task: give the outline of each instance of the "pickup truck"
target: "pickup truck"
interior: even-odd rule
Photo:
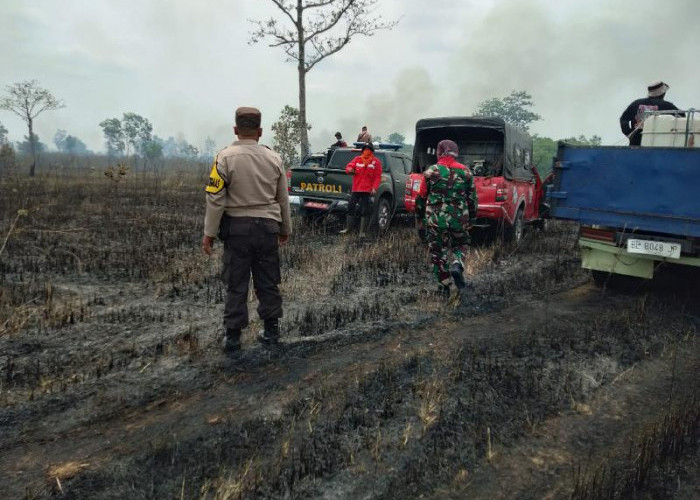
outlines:
[[[361,153],[359,147],[352,148],[334,148],[326,154],[327,161],[324,166],[322,161],[306,160],[299,166],[292,168],[287,173],[290,196],[299,196],[299,213],[307,222],[326,214],[346,215],[352,186],[352,176],[345,173],[345,167],[353,158]],[[411,159],[399,151],[400,145],[380,143],[375,145],[375,156],[382,162],[382,179],[376,195],[373,199],[374,209],[372,221],[373,227],[380,232],[386,231],[390,225],[393,215],[406,211],[404,190],[407,178],[411,171]]]
[[[459,162],[469,167],[473,174],[478,204],[475,230],[499,232],[508,240],[520,243],[526,224],[541,225],[548,214],[548,208],[544,198],[546,179],[542,180],[532,164],[532,140],[529,135],[499,118],[475,117],[424,118],[417,122],[413,161],[413,173],[406,182],[406,205],[409,213],[415,210],[415,199],[424,180],[422,173],[427,167],[437,162],[436,151],[438,142],[445,139],[453,140],[459,146]]]
[[[582,267],[591,270],[595,281],[600,284],[620,282],[620,275],[651,280],[657,267],[668,263],[692,266],[700,266],[700,166],[700,140],[695,147],[694,135],[700,132],[689,127],[696,112],[685,111],[687,117],[659,117],[659,123],[685,121],[655,137],[653,118],[645,120],[642,147],[574,146],[560,143],[554,165],[555,178],[549,193],[553,218],[575,221],[580,224],[579,241],[582,257]],[[649,146],[663,143],[677,146]],[[630,278],[622,278],[622,282],[629,282]]]

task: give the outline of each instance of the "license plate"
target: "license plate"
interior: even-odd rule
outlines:
[[[627,239],[627,251],[630,253],[644,254],[670,258],[679,259],[681,254],[681,245],[677,243],[634,239]]]
[[[306,202],[304,206],[308,208],[322,209],[323,210],[327,209],[329,205],[324,203],[318,202]]]

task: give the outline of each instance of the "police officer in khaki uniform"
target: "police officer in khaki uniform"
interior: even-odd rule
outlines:
[[[372,142],[372,137],[368,130],[367,126],[365,125],[366,126],[362,126],[361,131],[358,135],[357,140],[357,142],[370,143]]]
[[[265,326],[258,336],[260,342],[267,345],[279,344],[279,320],[282,316],[282,298],[279,290],[280,276],[279,245],[285,245],[291,233],[291,225],[287,181],[281,158],[275,152],[257,142],[262,135],[260,110],[249,106],[236,109],[234,131],[239,139],[217,154],[206,189],[206,209],[204,235],[202,246],[205,253],[210,256],[216,234],[224,241],[223,278],[227,285],[227,292],[224,311],[224,324],[226,331],[224,350],[229,353],[240,350],[241,331],[248,325],[247,301],[250,277],[252,273],[255,292],[259,301],[257,312]]]

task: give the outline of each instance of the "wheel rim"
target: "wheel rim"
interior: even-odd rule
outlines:
[[[379,206],[378,213],[378,225],[381,230],[383,230],[387,227],[389,218],[389,207],[385,201],[381,201]]]
[[[522,210],[519,210],[516,217],[515,226],[515,230],[514,239],[517,244],[521,241],[523,233],[523,217]]]

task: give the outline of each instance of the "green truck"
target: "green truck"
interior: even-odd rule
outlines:
[[[324,153],[310,155],[297,167],[293,168],[288,172],[289,190],[291,196],[299,197],[299,213],[307,222],[327,214],[346,215],[352,186],[352,176],[345,173],[345,167],[352,159],[362,153],[358,146],[351,148],[333,148]],[[382,180],[376,194],[372,199],[374,208],[372,220],[373,227],[381,233],[389,228],[393,215],[406,212],[405,199],[406,182],[412,167],[411,159],[405,154],[399,151],[400,145],[380,143],[375,145],[375,156],[382,162]]]

